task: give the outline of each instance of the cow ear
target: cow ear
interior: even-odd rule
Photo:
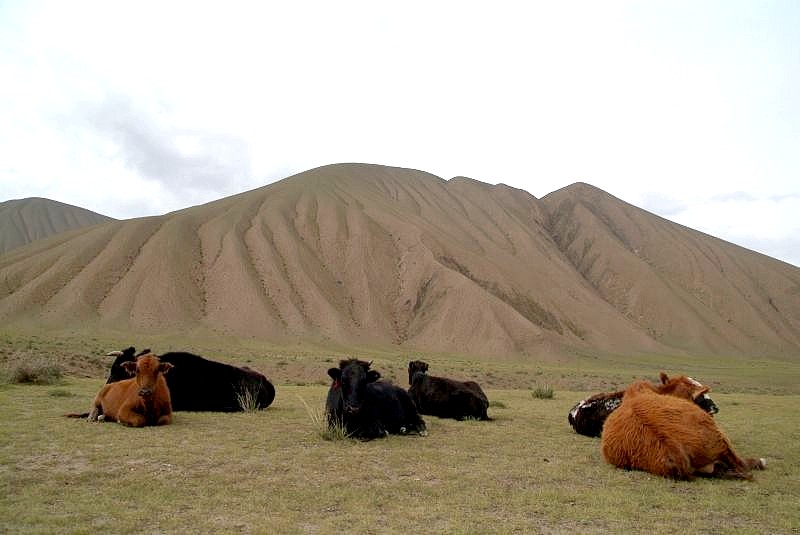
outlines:
[[[660,374],[660,379],[662,384],[666,384],[669,380],[669,378],[667,374],[665,372],[661,371]]]
[[[711,390],[709,386],[704,386],[704,387],[694,393],[693,394],[693,399],[696,399],[707,393]]]
[[[339,380],[341,376],[341,370],[337,368],[329,368],[327,374],[334,380]]]
[[[378,380],[381,376],[379,372],[373,370],[369,370],[367,374],[367,381],[370,382],[374,382]]]
[[[168,362],[161,362],[159,366],[159,371],[163,374],[169,373],[167,372],[174,367],[174,365]]]
[[[129,374],[127,375],[135,375],[137,363],[136,362],[130,361],[126,361],[121,364],[122,368]]]

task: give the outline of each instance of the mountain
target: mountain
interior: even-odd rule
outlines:
[[[258,189],[162,216],[109,222],[38,241],[0,257],[0,322],[31,321],[44,327],[94,324],[137,331],[206,332],[283,341],[302,339],[354,346],[395,344],[408,349],[490,355],[557,355],[576,350],[619,353],[678,352],[693,354],[796,354],[800,345],[800,269],[657,217],[587,185],[578,183],[538,199],[523,190],[457,177],[448,181],[421,171],[362,164],[339,164],[311,170]]]
[[[25,198],[27,199],[11,200],[0,203],[0,254],[33,241],[62,232],[109,221],[111,218],[82,208],[42,198]]]

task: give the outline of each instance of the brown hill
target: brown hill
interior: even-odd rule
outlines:
[[[298,338],[349,345],[396,344],[412,349],[498,355],[509,354],[554,355],[575,349],[603,352],[684,352],[698,354],[789,354],[800,350],[800,269],[658,218],[587,185],[573,185],[539,200],[521,190],[459,178],[446,181],[421,171],[357,164],[321,167],[250,192],[162,216],[112,222],[39,241],[0,257],[0,322],[34,320],[38,325],[58,327],[87,322],[134,330],[205,331],[288,342]]]
[[[542,199],[550,214],[548,226],[555,241],[578,271],[597,291],[600,296],[655,339],[671,347],[682,348],[690,352],[752,354],[797,353],[800,345],[800,269],[782,262],[666,220],[631,205],[587,184],[575,184],[546,196]]]
[[[84,227],[112,220],[112,218],[78,207],[42,198],[25,198],[27,199],[11,200],[0,203],[0,254],[33,241],[66,231]]]

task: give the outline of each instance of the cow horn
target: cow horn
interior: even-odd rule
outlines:
[[[116,357],[121,356],[124,354],[120,351],[118,350],[116,351],[112,351],[106,354],[106,356],[112,356]]]

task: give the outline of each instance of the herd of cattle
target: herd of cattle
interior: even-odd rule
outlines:
[[[596,394],[576,404],[568,414],[568,421],[577,433],[591,437],[601,437],[601,450],[606,461],[619,468],[642,470],[664,477],[690,480],[698,476],[752,479],[752,470],[766,468],[765,459],[740,458],[711,416],[720,410],[708,395],[710,388],[687,376],[669,377],[662,371],[659,385],[640,380],[622,391]],[[268,408],[275,398],[275,388],[265,376],[247,367],[239,367],[213,361],[186,352],[169,352],[156,357],[149,349],[139,352],[131,347],[107,354],[115,357],[107,382],[96,396],[89,413],[67,415],[97,421],[114,421],[134,427],[170,424],[173,411],[241,411],[244,393],[255,408]],[[489,400],[478,383],[428,375],[428,363],[418,360],[408,362],[408,390],[381,379],[380,373],[370,367],[372,363],[348,358],[327,371],[332,381],[325,401],[328,426],[337,426],[351,436],[363,439],[381,438],[391,434],[428,434],[422,414],[443,418],[488,420]]]

